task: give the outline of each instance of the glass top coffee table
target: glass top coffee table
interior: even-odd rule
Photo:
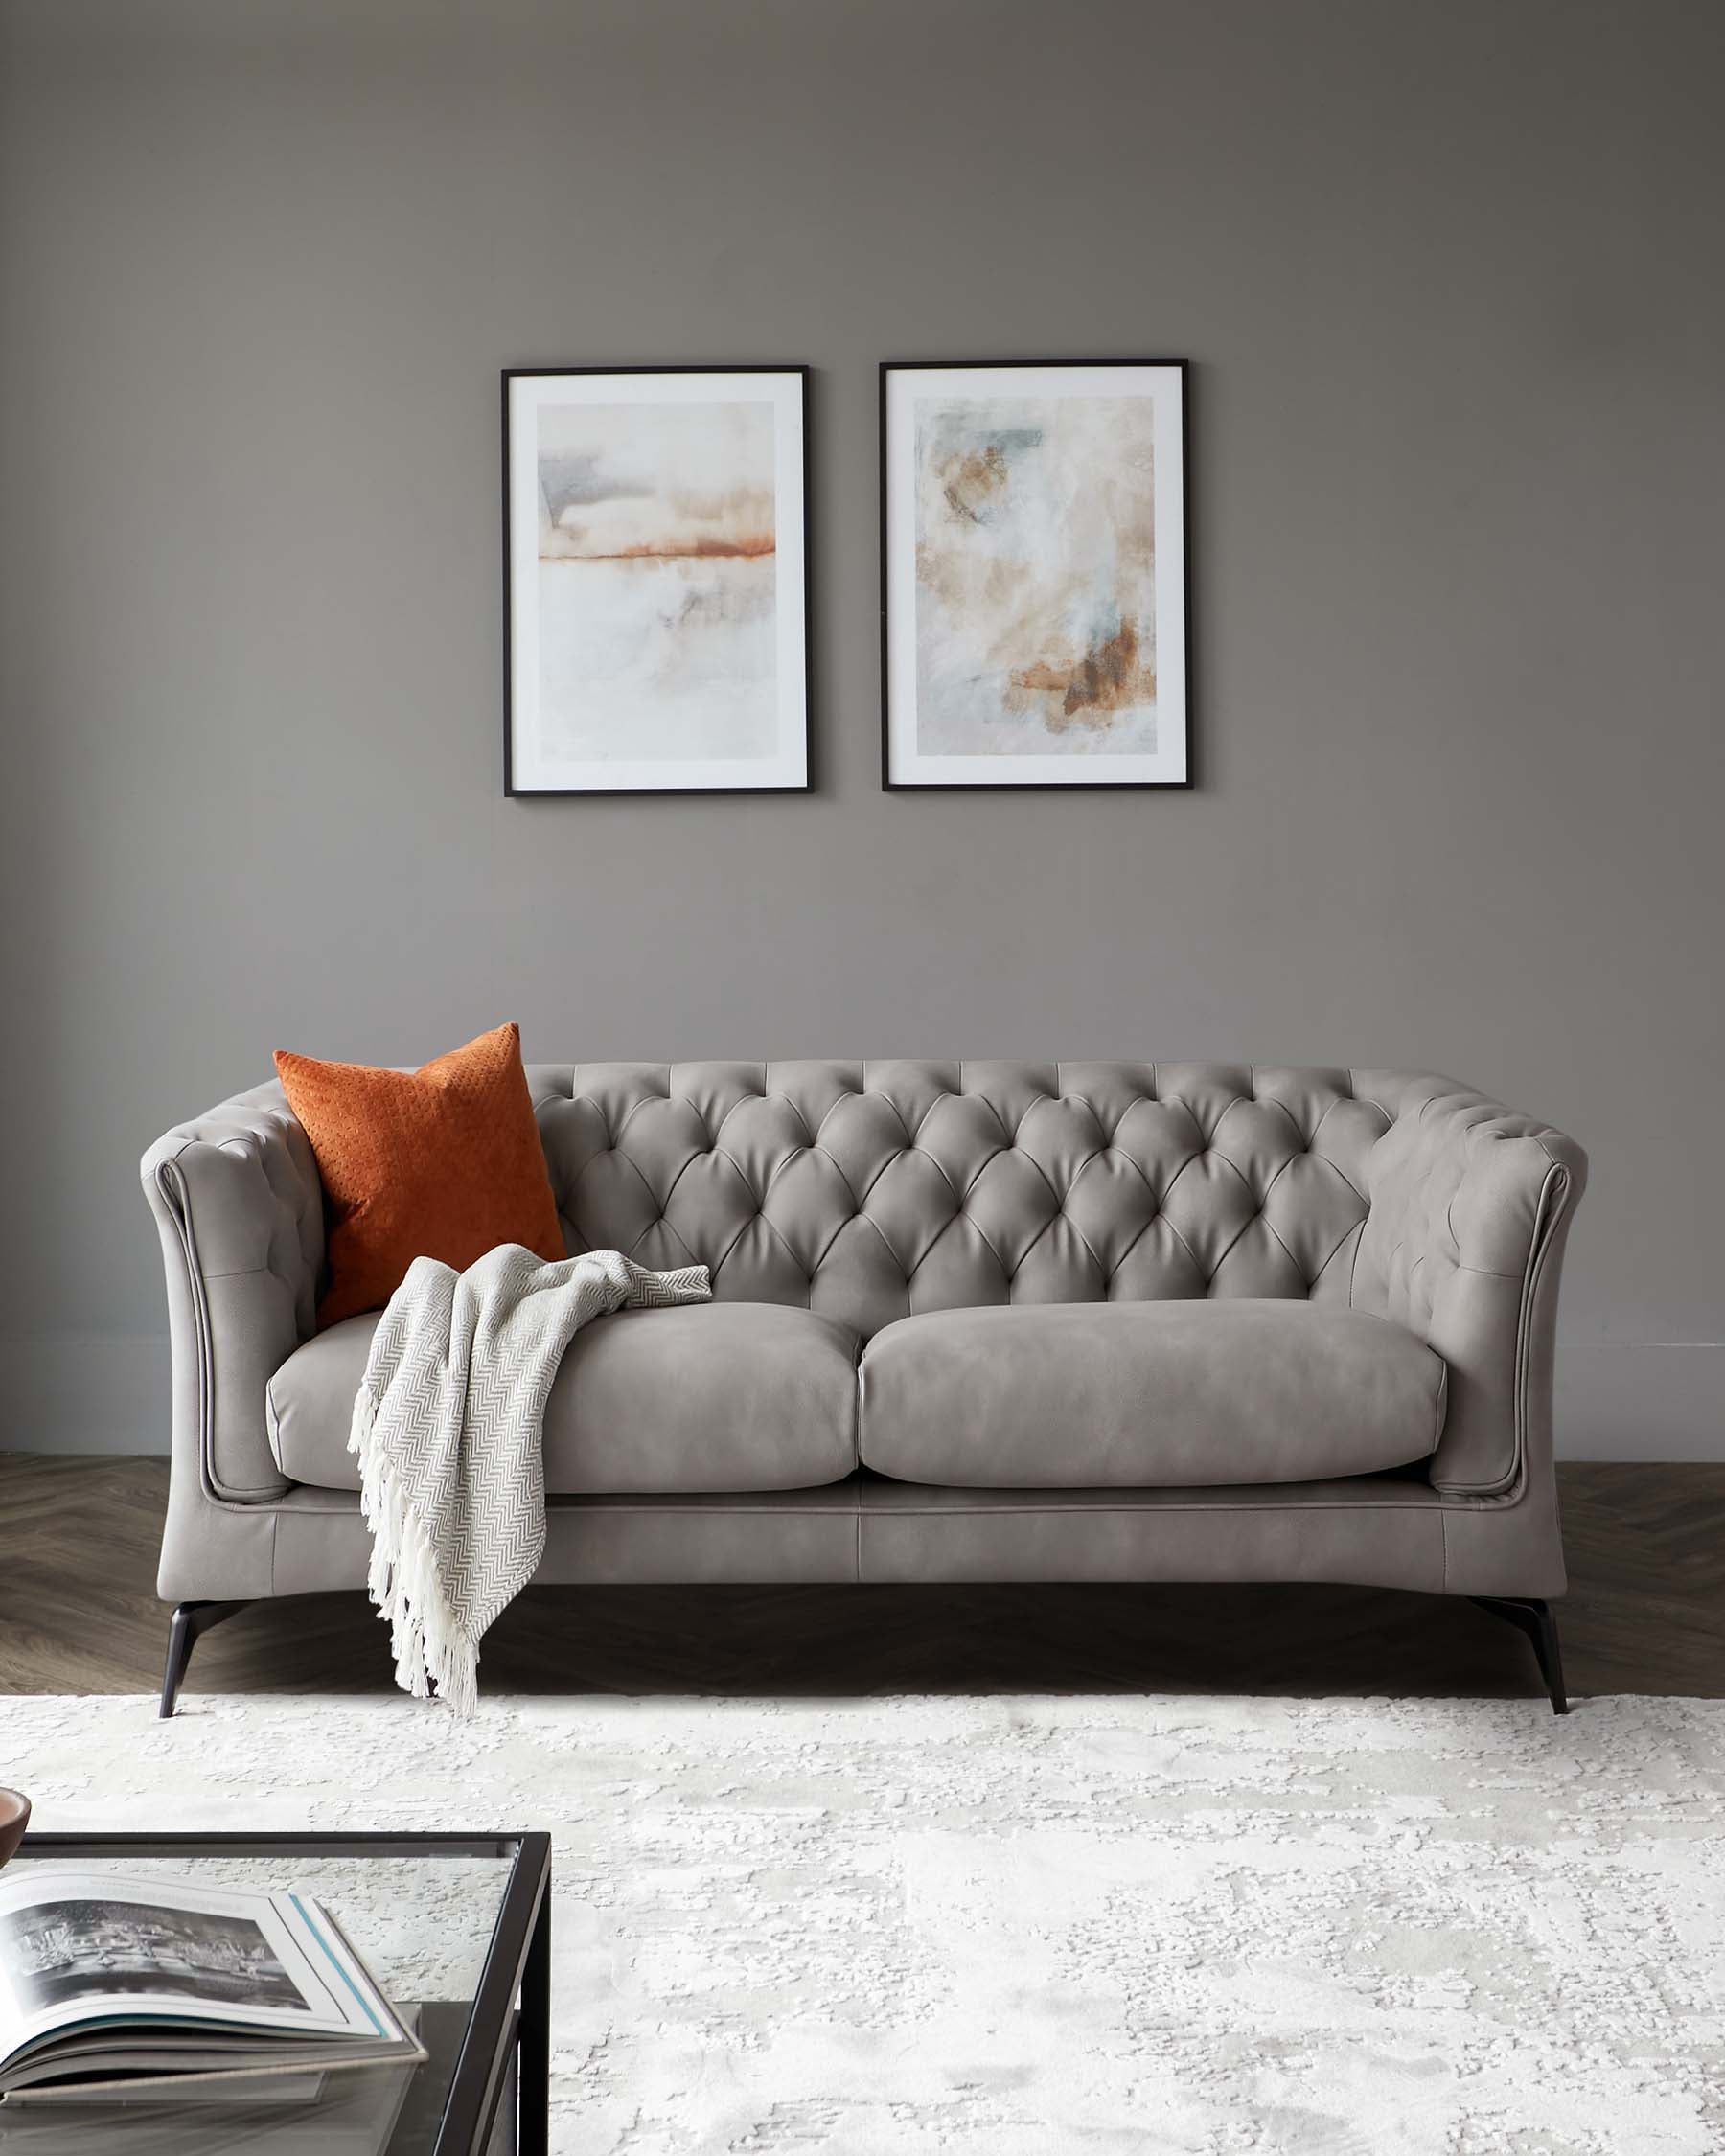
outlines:
[[[35,1835],[27,1837],[12,1863],[141,1876],[176,1875],[252,1889],[297,1888],[328,1905],[399,2012],[412,2025],[430,2057],[423,2066],[330,2075],[325,2096],[290,2103],[261,2093],[205,2103],[140,2094],[122,2102],[0,2109],[0,2156],[548,2156],[550,1850],[546,1834]]]

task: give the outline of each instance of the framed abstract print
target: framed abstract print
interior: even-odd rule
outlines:
[[[799,791],[809,788],[808,536],[805,445],[808,370],[795,367],[510,370],[503,375],[505,632],[505,791],[509,794]]]
[[[1179,361],[1032,364],[890,363],[882,367],[883,779],[887,788],[1185,786],[1192,784],[1185,527],[1185,366]]]

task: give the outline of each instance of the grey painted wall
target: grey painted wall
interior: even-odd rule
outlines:
[[[152,1448],[166,1434],[160,1277],[134,1161],[160,1128],[266,1074],[272,1046],[410,1063],[515,1015],[533,1056],[854,1053],[1207,1055],[1439,1067],[1561,1123],[1593,1150],[1597,1176],[1572,1245],[1560,1436],[1572,1455],[1725,1456],[1725,1219],[1721,571],[1725,9],[1587,0],[563,0],[559,6],[0,0],[0,587],[7,1160],[1,1390],[12,1443]],[[1190,356],[1201,790],[1194,794],[883,796],[878,791],[875,361],[1061,354]],[[502,364],[663,359],[813,362],[818,795],[805,799],[507,803],[500,797],[496,372]]]

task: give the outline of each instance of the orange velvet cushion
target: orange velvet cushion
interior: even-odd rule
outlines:
[[[499,1244],[519,1243],[546,1260],[562,1260],[565,1251],[520,1054],[518,1027],[511,1022],[409,1073],[316,1060],[278,1050],[274,1064],[289,1104],[310,1137],[333,1215],[327,1249],[333,1276],[317,1313],[319,1328],[385,1304],[417,1255],[427,1255],[462,1270]]]

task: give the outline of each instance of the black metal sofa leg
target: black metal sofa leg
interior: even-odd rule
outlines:
[[[248,1606],[247,1601],[197,1600],[179,1604],[172,1613],[158,1718],[173,1716],[195,1645],[204,1633]]]
[[[1556,1620],[1550,1603],[1542,1599],[1472,1596],[1474,1604],[1517,1627],[1527,1636],[1533,1647],[1553,1712],[1560,1715],[1569,1712]]]

